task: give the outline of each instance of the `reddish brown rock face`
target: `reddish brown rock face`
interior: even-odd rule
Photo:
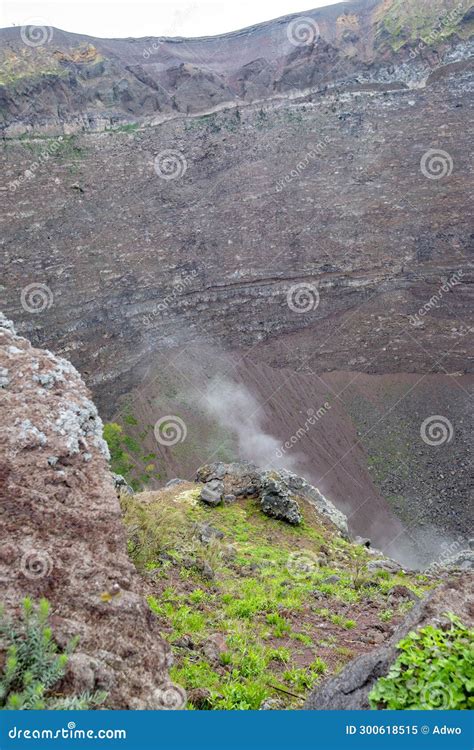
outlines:
[[[72,364],[46,351],[33,348],[28,341],[15,335],[11,325],[3,317],[0,321],[1,407],[2,435],[0,445],[1,496],[0,501],[0,579],[2,583],[2,601],[8,614],[17,614],[22,597],[28,595],[35,599],[46,597],[51,603],[53,632],[62,646],[76,634],[80,637],[79,646],[69,663],[65,689],[77,693],[102,689],[108,692],[107,706],[118,708],[162,708],[169,656],[142,595],[135,569],[127,558],[125,533],[121,522],[120,509],[106,461],[108,452],[102,438],[102,424],[86,387]]]

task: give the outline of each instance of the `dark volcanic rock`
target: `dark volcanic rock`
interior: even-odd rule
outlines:
[[[222,494],[208,487],[204,487],[201,492],[200,499],[206,504],[212,506],[216,506],[221,504],[222,500]]]
[[[295,500],[291,499],[285,491],[275,482],[269,482],[270,486],[265,489],[260,502],[261,508],[265,514],[278,519],[286,521],[291,524],[296,525],[301,523],[302,518],[298,504]]]
[[[336,5],[284,17],[235,32],[213,37],[189,39],[158,38],[126,39],[97,39],[46,27],[37,28],[36,44],[28,44],[29,26],[4,29],[0,32],[3,53],[0,57],[2,120],[7,133],[14,134],[35,128],[49,133],[84,129],[101,130],[122,123],[138,121],[158,122],[180,114],[211,111],[226,105],[242,104],[279,95],[324,90],[335,82],[354,91],[380,91],[398,89],[422,84],[430,75],[432,62],[452,55],[452,47],[469,37],[469,19],[452,0],[432,0],[429,5],[410,0],[403,4],[373,0],[352,0],[350,6]],[[425,19],[425,36],[432,25],[434,29],[429,47],[417,36],[420,11]],[[436,33],[437,25],[449,9],[451,13],[442,35]],[[466,57],[458,54],[452,61],[462,63]],[[357,130],[350,124],[349,131],[355,135]]]
[[[224,533],[218,529],[207,523],[197,523],[195,529],[195,534],[199,541],[204,544],[208,544],[214,540],[220,540],[224,538]]]

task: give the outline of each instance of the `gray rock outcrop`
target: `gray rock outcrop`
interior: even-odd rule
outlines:
[[[311,505],[344,536],[348,536],[347,518],[318,490],[301,477],[286,470],[262,470],[252,463],[246,462],[238,462],[227,464],[219,462],[199,467],[195,478],[205,485],[201,493],[201,499],[208,504],[215,505],[220,503],[221,499],[244,497],[255,497],[259,499],[261,509],[267,515],[297,526],[302,519],[299,503],[305,501]]]

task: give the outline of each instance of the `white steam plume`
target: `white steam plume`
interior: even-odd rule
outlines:
[[[284,455],[278,458],[280,443],[276,438],[265,432],[262,426],[263,413],[258,402],[245,386],[238,384],[226,379],[218,378],[209,385],[204,401],[204,406],[208,415],[212,418],[224,429],[232,432],[237,437],[239,454],[238,458],[249,461],[263,468],[283,468],[292,471],[297,471],[299,460],[297,455]]]

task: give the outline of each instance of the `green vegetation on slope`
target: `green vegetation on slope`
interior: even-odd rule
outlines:
[[[430,0],[422,3],[418,0],[395,0],[381,19],[378,32],[381,40],[387,40],[393,51],[397,51],[406,45],[417,45],[419,51],[425,46],[436,46],[456,33],[462,38],[468,38],[472,30],[472,22],[463,25],[462,20],[468,8],[461,3],[451,0],[448,5],[445,0]]]
[[[12,710],[45,709],[72,710],[87,709],[102,704],[107,696],[102,692],[77,696],[63,696],[54,691],[64,676],[69,654],[73,652],[77,644],[77,639],[70,642],[65,652],[60,652],[54,640],[52,631],[48,624],[49,612],[49,602],[42,598],[36,607],[30,598],[25,598],[22,603],[22,619],[18,622],[10,621],[0,610],[0,641],[6,652],[6,658],[0,678],[0,708]]]
[[[170,677],[188,691],[188,708],[221,709],[258,709],[264,700],[277,701],[280,708],[301,706],[308,692],[324,675],[336,672],[352,657],[368,649],[383,636],[380,614],[387,611],[392,587],[400,583],[420,595],[426,587],[426,579],[401,573],[394,575],[384,571],[368,573],[366,563],[371,557],[365,548],[348,543],[323,524],[312,507],[304,506],[304,521],[298,528],[264,516],[255,500],[249,499],[211,509],[199,502],[200,487],[191,483],[122,499],[125,523],[129,531],[129,554],[149,583],[149,604],[173,650],[175,663]],[[393,612],[390,629],[413,603],[402,599],[391,605]]]
[[[157,467],[157,456],[155,452],[145,454],[142,444],[144,434],[140,433],[136,438],[126,434],[122,425],[113,422],[104,424],[103,435],[108,445],[111,457],[111,467],[112,471],[123,476],[135,491],[145,487],[151,479],[161,479],[161,474]],[[135,427],[139,422],[131,415],[126,415],[123,420],[126,426]],[[152,429],[151,425],[146,429]]]
[[[449,624],[444,628],[436,628],[430,625],[410,634],[398,644],[401,654],[390,669],[388,675],[379,680],[369,696],[372,708],[378,708],[398,710],[405,709],[456,710],[474,708],[474,630],[466,628],[455,615],[447,614]]]

